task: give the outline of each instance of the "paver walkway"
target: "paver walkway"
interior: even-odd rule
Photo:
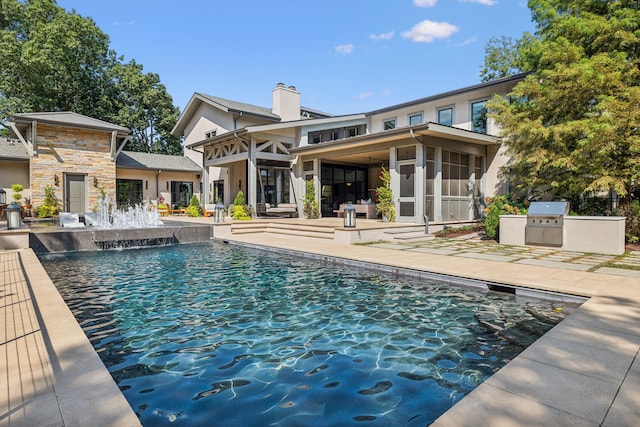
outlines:
[[[0,251],[0,426],[140,426],[139,421],[47,275],[31,250]]]
[[[529,246],[525,247],[501,245],[493,241],[482,240],[481,236],[477,234],[473,234],[451,239],[436,238],[429,240],[410,242],[383,242],[371,244],[372,247],[463,257],[529,265],[536,265],[545,267],[602,273],[640,278],[640,252],[632,252],[621,255],[608,255],[566,251],[550,248]]]

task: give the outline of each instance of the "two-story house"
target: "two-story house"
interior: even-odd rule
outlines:
[[[239,190],[245,192],[247,202],[260,212],[260,204],[296,203],[301,211],[305,180],[313,179],[322,216],[335,216],[339,204],[375,201],[374,188],[380,185],[379,174],[382,166],[390,171],[398,221],[421,223],[427,218],[433,222],[470,220],[480,218],[484,198],[506,191],[506,183],[499,176],[499,169],[509,160],[502,150],[497,127],[486,115],[486,102],[495,95],[506,96],[523,75],[517,75],[363,113],[335,116],[300,106],[300,94],[295,87],[278,84],[272,93],[272,109],[195,93],[172,131],[184,137],[185,155],[202,165],[205,171],[204,184],[208,190],[202,193],[206,201],[220,201],[230,205]]]

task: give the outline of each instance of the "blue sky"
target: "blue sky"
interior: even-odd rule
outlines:
[[[58,0],[59,6],[91,18],[110,37],[111,47],[127,61],[133,59],[144,65],[145,71],[157,73],[182,111],[195,91],[267,107],[271,107],[271,91],[278,82],[296,86],[301,93],[302,105],[333,114],[360,113],[478,83],[486,44],[492,37],[509,36],[518,38],[526,31],[535,31],[525,0],[325,0],[321,1],[279,0],[214,1],[206,0],[183,0],[179,2],[160,2],[156,0],[112,0],[108,1]]]

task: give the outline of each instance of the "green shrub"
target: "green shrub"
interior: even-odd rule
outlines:
[[[629,243],[635,244],[640,242],[640,200],[634,200],[629,204],[619,206],[617,210],[613,213],[617,215],[626,217],[625,228],[625,234],[626,242]]]
[[[190,217],[199,217],[201,216],[199,208],[199,206],[195,206],[191,205],[185,209],[185,214]]]
[[[36,207],[36,213],[38,217],[43,218],[49,218],[54,216],[59,213],[59,205],[57,199],[55,195],[55,188],[48,186],[44,186],[45,195],[44,204]]]
[[[394,196],[391,187],[391,181],[390,172],[383,167],[382,166],[379,177],[382,182],[382,185],[376,188],[375,192],[377,200],[376,205],[377,212],[382,213],[383,218],[387,218],[389,222],[395,222],[395,205]]]
[[[185,214],[190,217],[200,217],[201,215],[199,201],[196,195],[194,194],[191,198],[189,206],[185,208]]]
[[[317,219],[319,216],[318,202],[315,198],[315,186],[313,180],[307,180],[306,183],[306,188],[304,200],[304,204],[303,208],[305,216],[309,219]]]
[[[498,196],[494,198],[487,198],[486,201],[488,205],[484,210],[485,216],[484,220],[485,230],[485,235],[489,238],[498,240],[499,234],[499,215],[522,214],[522,215],[526,214],[529,203],[528,200],[524,200],[517,195],[507,194],[506,195]]]
[[[252,219],[250,207],[246,206],[243,192],[239,191],[236,196],[234,200],[234,206],[232,207],[231,214],[232,219],[237,220],[250,220]]]

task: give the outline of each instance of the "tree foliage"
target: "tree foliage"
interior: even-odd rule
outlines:
[[[537,26],[536,40],[531,39],[518,47],[514,57],[525,58],[531,73],[513,89],[508,99],[496,97],[488,105],[491,115],[502,128],[505,141],[514,160],[504,171],[518,189],[534,189],[550,193],[555,197],[570,198],[593,192],[612,190],[625,199],[638,190],[640,170],[640,13],[637,1],[625,0],[612,1],[590,0],[529,0],[529,6]]]
[[[142,66],[133,61],[126,63],[109,46],[109,37],[98,28],[93,20],[81,16],[74,11],[68,12],[57,5],[55,0],[0,0],[0,50],[3,54],[0,70],[0,118],[6,118],[16,113],[47,111],[71,111],[118,124],[132,129],[133,136],[129,149],[140,151],[173,154],[181,153],[180,140],[170,135],[171,126],[177,118],[178,112],[157,74],[143,72]]]

